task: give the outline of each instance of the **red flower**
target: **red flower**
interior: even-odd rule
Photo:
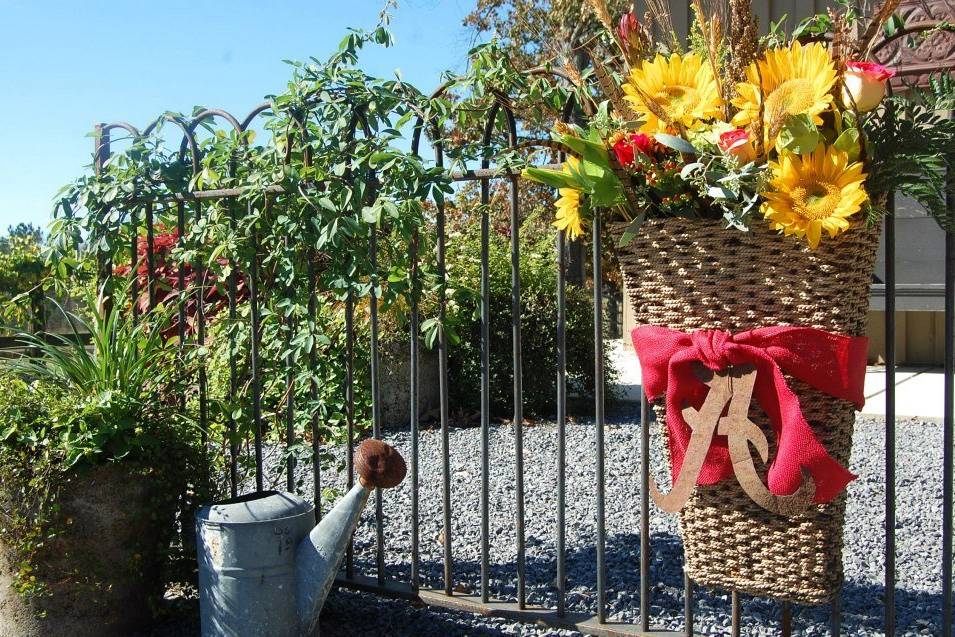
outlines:
[[[640,24],[635,13],[630,12],[621,16],[617,30],[618,37],[625,54],[629,62],[633,63],[640,59],[642,53],[649,47],[649,39],[646,32]]]
[[[743,163],[748,163],[752,161],[756,158],[756,151],[750,140],[749,134],[744,129],[736,129],[721,134],[719,140],[718,145],[721,151],[736,157]]]
[[[640,28],[639,22],[634,12],[629,12],[621,16],[618,27],[618,34],[622,42],[626,43],[634,32],[637,32]]]
[[[634,162],[637,150],[644,155],[653,158],[658,151],[658,147],[656,143],[652,138],[645,134],[639,133],[631,133],[625,135],[614,144],[612,148],[620,164],[625,167],[630,167]]]
[[[736,129],[721,134],[719,140],[719,146],[721,150],[726,151],[739,142],[743,142],[748,141],[749,137],[748,133],[742,129]]]
[[[891,78],[897,75],[895,71],[877,63],[861,61],[850,61],[846,63],[846,68],[851,71],[864,74],[867,79],[874,81],[883,81]]]

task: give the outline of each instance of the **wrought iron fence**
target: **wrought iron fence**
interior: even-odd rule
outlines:
[[[474,595],[456,592],[451,475],[450,404],[448,394],[448,338],[442,330],[438,337],[442,515],[444,527],[442,587],[427,588],[421,578],[421,539],[418,533],[421,458],[419,454],[419,307],[413,298],[408,344],[411,363],[409,422],[411,442],[410,462],[411,516],[410,578],[401,582],[387,577],[384,503],[379,489],[375,499],[375,572],[360,572],[350,548],[339,585],[414,599],[430,604],[578,629],[592,635],[647,635],[680,634],[653,630],[650,562],[655,542],[651,534],[649,405],[642,399],[639,453],[640,551],[639,620],[634,626],[608,622],[604,384],[604,293],[600,285],[593,285],[595,369],[595,405],[596,471],[593,480],[596,509],[596,614],[587,617],[568,611],[566,581],[567,358],[565,300],[568,262],[567,240],[561,232],[556,250],[558,315],[556,324],[558,389],[554,398],[557,417],[556,548],[553,560],[557,592],[556,608],[536,608],[527,602],[524,468],[520,251],[521,203],[516,171],[492,169],[487,159],[478,169],[453,173],[454,181],[479,183],[481,202],[488,205],[492,180],[505,180],[509,186],[512,323],[514,495],[516,502],[516,560],[513,567],[516,584],[516,602],[495,601],[490,593],[490,458],[489,255],[490,219],[486,207],[481,215],[481,325],[480,590]],[[885,220],[884,242],[885,256],[884,300],[886,317],[885,536],[884,628],[887,635],[895,635],[896,510],[895,307],[895,221],[891,214]],[[945,636],[952,633],[953,454],[955,409],[955,236],[945,235],[945,353],[943,499],[942,560],[942,625]],[[260,277],[255,258],[242,276],[234,269],[228,279],[228,314],[236,321],[238,276],[247,277],[252,336],[250,383],[256,489],[264,489],[262,399]],[[237,132],[246,131],[271,105],[263,102],[242,120],[218,109],[208,109],[189,119],[165,117],[183,132],[180,157],[198,172],[200,156],[195,130],[211,120],[222,119]],[[166,204],[174,206],[180,242],[191,224],[202,218],[204,202],[223,199],[230,206],[239,206],[240,189],[182,191]],[[348,431],[347,480],[352,487],[355,434],[355,299],[350,293],[345,304],[347,343],[346,415]],[[373,436],[382,436],[378,313],[373,285],[370,307],[370,365]],[[147,201],[129,211],[131,228],[145,231],[149,301],[155,304],[154,207],[160,202]],[[151,134],[158,122],[141,131],[123,122],[96,126],[94,169],[99,173],[111,153],[111,133],[120,130],[136,138]],[[517,119],[508,105],[498,104],[488,113],[483,142],[490,143],[501,113],[509,146],[519,146]],[[445,204],[436,200],[435,225],[438,273],[443,283],[446,277]],[[592,277],[600,282],[603,232],[598,214],[591,229]],[[194,380],[201,426],[208,424],[209,381],[203,368]],[[694,583],[684,575],[684,635],[694,634]],[[290,399],[285,410],[285,442],[291,446],[300,436],[295,427],[296,405]],[[228,450],[228,481],[233,492],[240,488],[236,461],[242,450],[233,443]],[[738,636],[741,629],[741,596],[731,592],[731,633]],[[202,295],[198,295],[196,342],[206,341],[207,322]],[[782,601],[780,630],[785,636],[792,633],[792,607]],[[315,508],[321,516],[321,467],[313,462]],[[417,152],[430,123],[418,120],[411,149]],[[841,632],[839,598],[831,606],[831,634]],[[310,269],[309,314],[316,312],[316,274]],[[229,391],[239,392],[240,380],[234,361],[229,370]],[[322,443],[314,417],[310,434],[316,457]],[[179,343],[186,343],[184,308],[179,301]],[[294,460],[288,460],[287,489],[295,491]],[[136,262],[139,234],[134,230],[129,250],[131,262]],[[374,232],[368,247],[371,264],[377,264],[377,241]],[[434,145],[435,163],[441,167],[444,160],[440,144]],[[438,320],[446,318],[446,299],[440,295]],[[178,293],[187,292],[181,267],[177,279]],[[310,380],[312,396],[318,394],[317,380]],[[102,263],[101,274],[109,274],[112,264]],[[279,198],[283,191],[276,186],[268,192]],[[140,293],[133,280],[133,306]],[[955,201],[950,195],[948,205],[955,215]],[[563,116],[570,116],[574,105],[568,104]],[[921,66],[911,74],[928,72]]]

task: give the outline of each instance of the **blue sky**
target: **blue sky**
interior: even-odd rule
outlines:
[[[195,105],[224,108],[241,118],[267,94],[280,91],[290,72],[283,59],[323,58],[335,49],[349,26],[373,28],[384,0],[257,0],[166,0],[157,3],[138,0],[0,0],[0,77],[3,87],[0,97],[0,231],[20,221],[43,225],[49,220],[52,194],[83,171],[90,160],[92,141],[86,134],[100,121],[125,120],[141,128],[164,111],[190,112]],[[461,21],[475,3],[471,0],[400,0],[391,27],[397,44],[391,49],[367,49],[362,66],[372,75],[390,77],[400,68],[404,79],[426,91],[436,86],[444,69],[462,70],[473,38]]]

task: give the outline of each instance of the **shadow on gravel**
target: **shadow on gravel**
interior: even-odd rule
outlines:
[[[513,624],[504,619],[488,618],[345,590],[332,591],[321,617],[322,636],[376,635],[402,637],[437,635],[453,637],[466,635],[487,636],[515,634]],[[651,551],[651,611],[655,625],[664,625],[671,630],[681,627],[683,607],[682,544],[677,535],[658,533],[653,536]],[[614,620],[636,621],[639,607],[639,535],[619,534],[607,538],[606,550],[608,606]],[[883,626],[883,586],[849,581],[843,592],[842,630],[845,635],[880,634]],[[939,634],[942,599],[940,594],[896,589],[897,634]],[[596,611],[596,551],[592,548],[567,551],[568,607],[575,611]],[[166,602],[167,619],[139,637],[191,637],[198,634],[198,605],[193,598]],[[527,571],[528,602],[552,607],[556,605],[555,564],[553,557],[528,554]],[[771,600],[743,598],[743,633],[758,626],[775,630],[780,618],[780,604]],[[697,617],[709,616],[717,619],[717,625],[729,620],[730,596],[717,591],[695,589],[694,609]],[[490,568],[491,595],[496,599],[511,601],[516,600],[515,563],[491,563]],[[829,607],[794,607],[794,633],[809,632],[809,627],[825,627],[829,620]],[[461,593],[479,592],[480,563],[459,560],[454,566],[454,579]],[[421,562],[422,586],[442,588],[443,563],[431,560]],[[393,565],[388,568],[389,576],[400,581],[409,580],[408,565]],[[367,562],[356,555],[357,572],[373,573],[373,560]]]
[[[653,533],[650,555],[650,597],[652,624],[674,630],[683,627],[683,541],[672,533]],[[638,619],[640,603],[639,555],[640,539],[636,532],[608,536],[606,541],[607,593],[608,612],[612,620],[633,622]],[[846,581],[842,597],[842,635],[869,635],[883,631],[884,593],[882,584]],[[941,594],[896,588],[897,630],[899,634],[940,634],[942,599]],[[567,550],[566,559],[568,609],[575,612],[596,613],[596,548],[592,546]],[[527,600],[529,604],[555,608],[557,600],[555,557],[550,553],[534,554],[539,542],[529,537],[526,570]],[[777,630],[781,619],[781,602],[743,596],[743,627]],[[731,609],[730,593],[696,587],[694,591],[694,611],[697,618],[708,616],[728,627]],[[492,600],[516,601],[516,564],[493,562],[489,566],[489,587]],[[830,620],[830,607],[793,606],[794,632],[826,629]],[[480,590],[480,562],[455,560],[453,570],[456,593],[478,594]],[[423,559],[419,568],[423,587],[443,589],[443,561]],[[411,578],[408,564],[388,566],[388,576],[402,582]],[[385,633],[397,635],[436,634],[514,634],[510,631],[475,632],[472,626],[469,632],[405,632]],[[374,560],[365,560],[356,555],[356,572],[374,574]],[[446,617],[471,616],[466,614],[435,610]],[[414,612],[410,603],[402,602],[409,612]]]

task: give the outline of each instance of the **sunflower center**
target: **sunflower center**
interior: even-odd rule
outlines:
[[[778,117],[782,115],[794,115],[806,112],[814,105],[816,97],[811,80],[802,78],[789,79],[778,86],[768,97],[766,101],[766,113],[771,117]]]
[[[671,114],[682,114],[692,110],[695,104],[699,102],[699,94],[696,89],[687,86],[673,85],[663,87],[654,96],[654,100]]]
[[[793,209],[796,214],[808,220],[821,220],[832,216],[836,210],[841,199],[841,190],[837,185],[827,182],[817,181],[794,187],[790,193],[793,203]]]

